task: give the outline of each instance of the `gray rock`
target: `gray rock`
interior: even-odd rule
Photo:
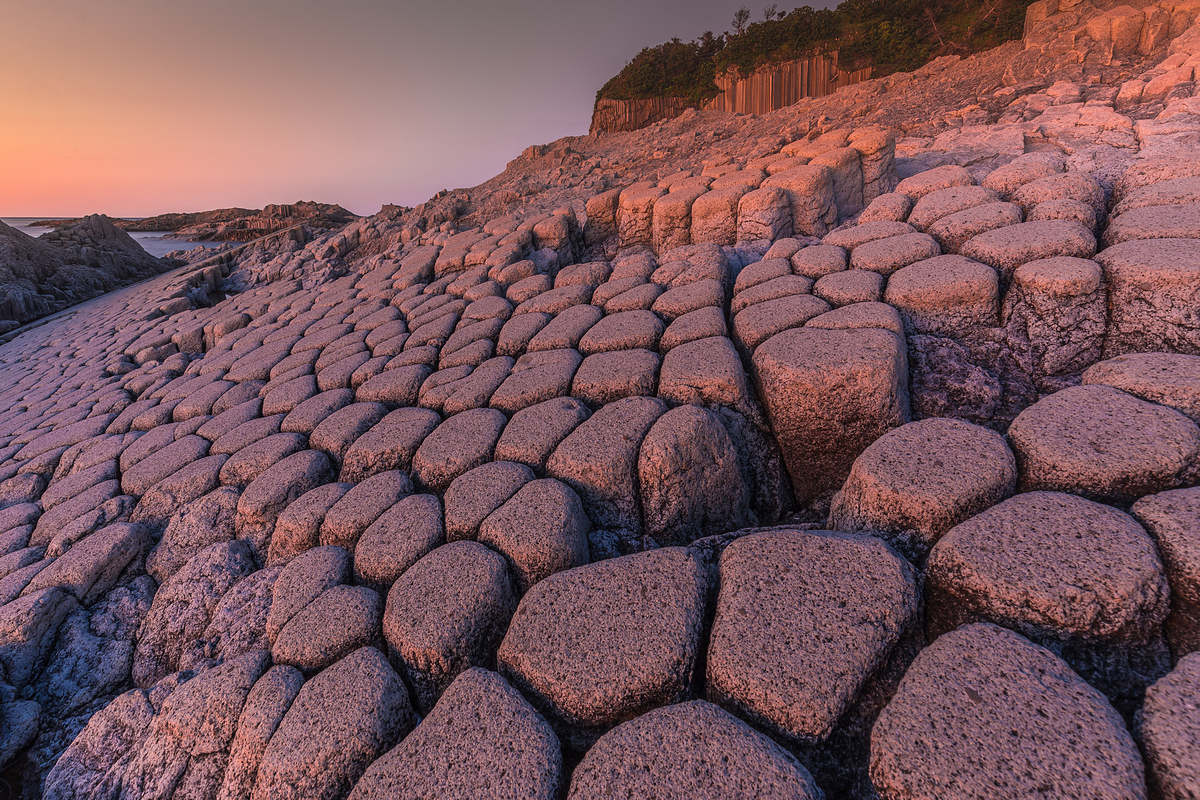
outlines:
[[[189,503],[172,515],[161,540],[152,549],[146,561],[146,571],[160,584],[164,583],[190,560],[196,553],[215,543],[231,541],[236,537],[234,522],[240,491],[234,487],[221,487]]]
[[[1175,659],[1200,649],[1200,534],[1200,486],[1164,492],[1142,498],[1132,506],[1131,512],[1153,537],[1163,561],[1163,566],[1170,588],[1170,611],[1164,623],[1164,632]]]
[[[723,552],[720,563],[720,590],[708,653],[708,698],[794,742],[815,743],[828,738],[839,720],[874,673],[879,670],[901,638],[916,623],[919,601],[914,569],[876,538],[837,533],[785,530],[740,537]]]
[[[1140,713],[1139,733],[1145,750],[1148,782],[1160,796],[1169,800],[1183,800],[1196,796],[1200,788],[1200,729],[1195,712],[1197,693],[1200,689],[1200,656],[1193,655],[1181,660],[1174,670],[1147,690],[1145,704]]]
[[[998,324],[999,304],[998,277],[993,269],[961,256],[947,255],[921,261],[901,269],[890,277],[883,299],[901,313],[908,331],[913,333],[963,337]]]
[[[351,489],[326,512],[320,526],[319,539],[321,545],[336,545],[352,552],[355,545],[362,534],[379,516],[413,492],[413,485],[407,474],[399,471],[388,471],[373,475]]]
[[[1200,289],[1200,273],[1194,268],[1200,249],[1200,240],[1173,238],[1124,242],[1104,250],[1095,258],[1103,268],[1108,289],[1111,312],[1105,346],[1106,358],[1126,353],[1161,351],[1200,355],[1200,330],[1192,317],[1196,292]]]
[[[909,421],[907,361],[903,345],[896,335],[879,329],[837,330],[798,328],[777,335],[758,348],[753,359],[754,376],[799,501],[804,504],[836,490],[849,473],[854,458],[882,434]]]
[[[469,540],[475,538],[484,519],[507,501],[525,484],[534,479],[535,475],[529,467],[518,463],[506,461],[494,461],[482,465],[458,477],[449,486],[444,495],[446,526],[446,537],[448,541]]]
[[[334,476],[333,466],[326,454],[313,450],[305,450],[289,456],[266,470],[244,490],[239,500],[235,525],[240,539],[248,539],[253,546],[257,557],[264,560],[269,547],[270,533],[278,516],[289,504],[320,484],[330,481]]]
[[[0,607],[0,661],[7,681],[19,689],[34,678],[45,665],[59,627],[65,618],[79,608],[79,602],[70,594],[54,585],[25,595]]]
[[[545,473],[566,483],[578,493],[591,520],[596,526],[623,528],[639,533],[643,531],[636,474],[637,456],[642,441],[652,425],[667,409],[661,400],[632,396],[607,405],[577,427],[561,442],[547,461]]]
[[[1011,632],[980,623],[947,634],[919,654],[876,724],[871,739],[871,779],[880,796],[888,798],[951,796],[962,798],[1024,797],[1034,792],[1068,798],[1146,798],[1143,770],[1138,751],[1116,711],[1054,655]]]
[[[265,437],[239,450],[221,467],[220,480],[223,485],[247,486],[270,468],[289,456],[307,449],[307,438],[299,433],[280,433]]]
[[[591,415],[589,409],[577,399],[568,397],[559,397],[527,407],[515,413],[505,428],[496,445],[495,454],[496,461],[508,461],[526,464],[539,473],[543,470],[550,455],[563,439]]]
[[[476,542],[456,542],[437,548],[419,560],[394,583],[388,593],[382,628],[392,661],[413,688],[415,705],[420,713],[428,714],[459,674],[472,667],[494,668],[496,650],[518,605],[506,563],[501,556]]]
[[[464,672],[451,684],[434,710],[401,743],[373,763],[351,793],[350,800],[393,800],[435,797],[462,800],[496,800],[519,797],[534,800],[551,800],[559,796],[562,768],[561,750],[557,737],[543,718],[501,676],[473,667]]]
[[[1071,387],[1048,397],[1024,410],[1010,426],[1008,436],[1020,467],[1019,488],[1023,491],[1046,490],[1072,492],[1086,497],[1129,502],[1141,496],[1184,485],[1200,453],[1200,428],[1179,412],[1140,400],[1108,386]]]
[[[579,497],[567,484],[548,478],[525,483],[512,497],[484,520],[479,529],[478,541],[495,549],[509,560],[518,594],[524,594],[534,584],[557,572],[586,564],[589,559],[587,532],[590,526]]]
[[[415,721],[404,685],[379,651],[368,647],[355,651],[304,684],[263,753],[251,800],[334,800],[345,797],[373,760],[390,748],[413,727]]]
[[[842,489],[833,497],[828,523],[832,529],[881,536],[915,563],[922,563],[930,548],[950,529],[1014,494],[1016,483],[1016,460],[1001,436],[991,431],[956,419],[933,418],[907,424],[884,434],[858,456]]]
[[[446,542],[441,504],[435,495],[420,494],[405,498],[382,514],[360,537],[354,551],[354,574],[357,582],[374,588],[383,595],[395,580],[427,553]]]
[[[695,539],[745,527],[753,523],[749,510],[749,491],[740,469],[737,452],[728,434],[716,416],[704,409],[693,405],[685,405],[669,411],[655,422],[639,448],[637,473],[646,532],[662,545],[688,544]]]
[[[329,588],[348,582],[352,574],[350,556],[340,547],[329,546],[325,547],[314,547],[291,561],[280,571],[272,589],[272,599],[264,631],[269,640],[273,642],[286,623]]]
[[[309,434],[309,444],[314,449],[324,451],[340,463],[354,442],[383,419],[387,413],[386,408],[378,403],[356,403],[346,406],[325,417]]]
[[[505,414],[495,409],[474,409],[454,416],[444,422],[424,439],[413,458],[412,474],[416,482],[439,492],[444,492],[455,478],[492,459],[495,446],[507,421]]]
[[[806,769],[786,750],[721,709],[699,699],[657,709],[620,725],[600,738],[574,770],[568,799],[577,800],[615,796],[635,797],[690,798],[745,800],[763,797],[811,800],[825,797]]]
[[[61,587],[86,606],[91,605],[113,587],[127,566],[147,553],[152,541],[150,531],[143,526],[127,523],[118,523],[106,527],[84,538],[33,577],[22,594],[28,595],[49,587]]]
[[[496,656],[501,672],[554,723],[569,750],[585,750],[604,730],[654,707],[684,700],[691,682],[704,613],[707,577],[695,556],[680,548],[664,548],[600,562],[557,574],[535,585],[523,598]]]
[[[342,460],[341,480],[357,483],[376,473],[391,470],[409,470],[418,447],[440,422],[442,418],[435,412],[427,409],[413,408],[401,408],[390,413],[368,431],[357,438],[346,451]]]
[[[272,643],[271,654],[275,663],[294,666],[306,673],[312,674],[325,668],[361,647],[375,643],[378,638],[383,609],[379,595],[368,587],[336,585],[327,589],[300,610],[285,623]]]
[[[203,635],[221,598],[228,589],[255,569],[251,551],[245,542],[236,541],[214,544],[196,554],[187,564],[158,589],[150,610],[139,631],[132,669],[133,680],[140,688],[147,688],[177,669],[183,650]]]
[[[1064,220],[1043,220],[1017,224],[984,232],[965,242],[959,249],[960,254],[993,267],[1000,273],[1002,281],[1006,286],[1017,268],[1027,262],[1054,257],[1066,257],[1091,258],[1096,252],[1096,241],[1092,231],[1077,222]]]

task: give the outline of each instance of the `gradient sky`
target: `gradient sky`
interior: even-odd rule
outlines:
[[[399,0],[41,0],[9,0],[3,10],[4,47],[0,47],[0,216],[81,215],[94,212],[130,216],[311,200],[339,203],[357,214],[374,214],[384,202],[415,206],[441,189],[473,186],[498,173],[528,145],[586,133],[596,90],[644,46],[728,29],[739,0],[554,0],[406,2]]]

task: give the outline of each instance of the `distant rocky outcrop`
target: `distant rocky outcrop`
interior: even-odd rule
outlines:
[[[92,215],[35,239],[0,222],[0,329],[11,329],[21,324],[164,271],[170,267],[162,261],[150,255],[126,233],[115,226],[112,220],[102,215]]]
[[[168,238],[184,239],[194,241],[250,241],[271,233],[299,224],[320,230],[333,230],[355,220],[357,216],[336,204],[327,204],[308,201],[302,201],[292,204],[272,204],[257,212],[230,219],[219,219],[202,220],[177,228]]]

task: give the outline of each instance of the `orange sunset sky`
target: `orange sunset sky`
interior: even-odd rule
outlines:
[[[97,212],[124,217],[309,200],[338,203],[359,214],[372,214],[385,202],[414,206],[443,188],[473,186],[499,172],[528,145],[586,133],[596,90],[643,46],[727,29],[738,2],[699,0],[580,2],[541,0],[417,3],[380,0],[201,0],[185,3],[168,0],[41,0],[36,3],[5,2],[0,26],[0,216],[74,216]]]

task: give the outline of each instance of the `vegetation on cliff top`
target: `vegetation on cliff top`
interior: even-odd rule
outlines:
[[[646,47],[599,90],[596,97],[625,100],[680,96],[699,105],[718,94],[715,77],[730,69],[745,77],[765,65],[836,50],[843,70],[871,66],[877,75],[917,68],[936,56],[978,52],[1022,36],[1024,13],[1031,0],[846,0],[835,9],[814,9],[805,5],[783,13],[774,4],[763,10],[763,20],[751,23],[749,10],[742,6],[733,17],[732,30],[715,37],[710,31],[690,43],[675,39],[656,47]]]

